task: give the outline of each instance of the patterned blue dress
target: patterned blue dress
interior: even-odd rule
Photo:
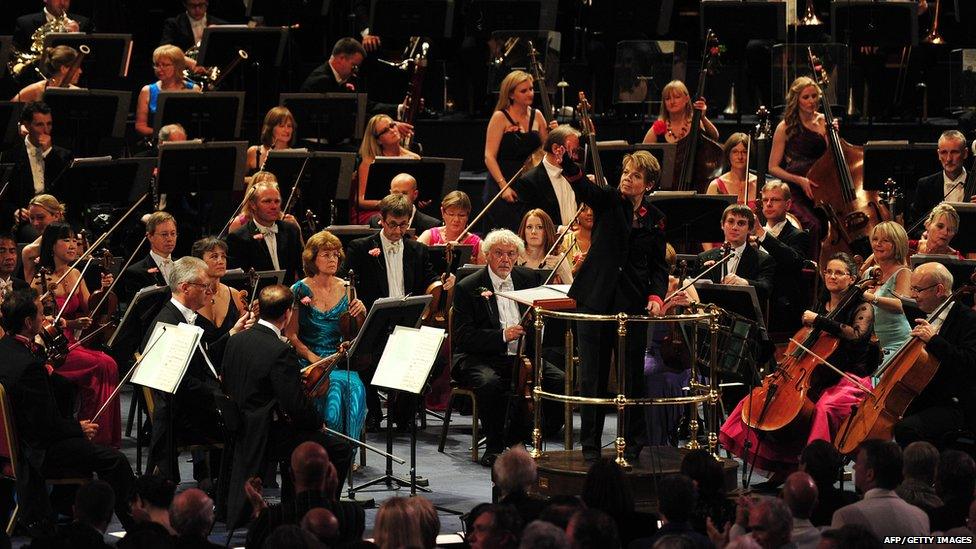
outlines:
[[[357,372],[344,370],[344,364],[340,364],[330,374],[330,388],[326,395],[316,400],[314,404],[330,428],[335,429],[353,438],[358,438],[363,427],[367,411],[365,388]],[[323,358],[336,352],[340,342],[339,317],[349,307],[348,298],[344,296],[332,309],[322,312],[312,305],[298,304],[298,337],[312,352]],[[312,290],[300,279],[291,287],[298,301],[306,297],[312,297]],[[309,362],[302,357],[301,362],[304,367]]]

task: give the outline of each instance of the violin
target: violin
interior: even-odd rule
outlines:
[[[46,291],[41,297],[41,301],[43,309],[43,318],[39,334],[43,343],[48,363],[55,369],[63,365],[69,350],[69,343],[62,329],[58,326],[60,318],[56,318],[52,321],[46,318],[53,315],[56,304],[54,294],[57,285],[49,280],[49,276],[53,273],[46,267],[39,267],[37,275],[40,287]]]
[[[839,347],[840,341],[838,337],[811,326],[804,326],[791,338],[784,358],[774,373],[764,378],[761,385],[753,389],[741,411],[742,421],[752,428],[764,431],[774,431],[808,425],[814,412],[814,404],[807,395],[811,385],[811,379],[816,368]],[[853,285],[847,290],[838,306],[825,317],[829,319],[834,319],[848,314],[851,308],[859,305],[864,288],[869,284],[877,284],[881,274],[880,268],[873,268],[869,277]]]
[[[117,296],[112,290],[116,283],[117,277],[107,289],[99,289],[90,294],[86,306],[88,310],[88,315],[92,320],[91,326],[83,331],[78,343],[97,337],[102,342],[107,341],[107,337],[115,328],[114,318],[118,310],[119,300]],[[101,268],[103,273],[111,272],[113,257],[108,249],[103,249],[101,253]]]
[[[365,314],[353,315],[349,313],[349,308],[340,315],[339,322],[340,331],[343,341],[350,341],[356,338],[365,320]],[[358,298],[355,285],[356,283],[356,275],[352,269],[348,272],[349,280],[348,284],[346,288],[349,307],[351,307],[353,302]]]
[[[311,364],[303,368],[300,372],[305,393],[310,398],[317,398],[327,395],[330,386],[329,375],[342,360],[346,357],[348,349],[351,344],[347,341],[342,341],[337,352]]]
[[[705,192],[709,181],[716,170],[720,168],[723,158],[723,147],[708,136],[702,134],[701,128],[703,112],[694,108],[689,133],[676,143],[676,166],[680,166],[680,173],[675,190]],[[716,34],[710,28],[706,35],[697,88],[691,102],[703,97],[706,79],[708,75],[713,73],[721,50]]]
[[[427,288],[425,293],[432,296],[431,304],[424,312],[422,316],[422,323],[428,326],[442,328],[446,330],[448,325],[448,311],[453,301],[454,287],[444,290],[444,284],[450,276],[457,270],[462,255],[454,252],[454,242],[448,242],[445,246],[445,257],[446,269],[439,279],[431,283]]]
[[[845,455],[853,454],[864,440],[873,439],[892,440],[894,425],[903,418],[905,412],[916,397],[921,394],[937,373],[941,362],[927,352],[925,342],[917,336],[911,336],[896,352],[881,371],[876,374],[881,377],[873,391],[869,391],[841,425],[833,442],[838,451]],[[973,292],[976,284],[976,271],[970,276],[970,283],[958,288],[925,319],[930,323],[934,322],[941,314],[964,294]]]

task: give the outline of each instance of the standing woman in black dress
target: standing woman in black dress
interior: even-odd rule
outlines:
[[[528,158],[540,147],[547,137],[548,129],[543,114],[532,106],[534,98],[533,77],[524,71],[516,70],[508,74],[500,84],[499,97],[496,109],[489,121],[486,138],[484,157],[488,174],[483,194],[483,201],[486,205],[516,173]],[[515,232],[520,224],[521,214],[517,193],[510,187],[485,215],[486,229],[505,228]]]

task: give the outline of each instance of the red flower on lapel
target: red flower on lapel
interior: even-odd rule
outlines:
[[[380,248],[376,247],[374,247],[368,251],[368,254],[372,256],[373,257],[378,257],[381,253],[381,252]]]

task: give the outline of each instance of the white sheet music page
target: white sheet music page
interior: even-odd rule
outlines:
[[[157,323],[146,347],[148,351],[132,376],[133,383],[168,393],[175,393],[189,365],[190,361],[203,333],[202,328],[184,323],[175,324]]]
[[[371,383],[379,386],[417,394],[421,392],[440,350],[445,334],[444,329],[425,327],[418,329],[400,326],[396,326],[393,333],[389,338]]]

